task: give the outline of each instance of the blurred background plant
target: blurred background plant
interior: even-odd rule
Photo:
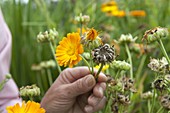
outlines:
[[[47,80],[52,79],[53,82],[58,75],[59,72],[57,71],[56,64],[48,68],[42,68],[42,61],[47,61],[53,58],[52,51],[48,51],[51,49],[49,43],[37,44],[37,35],[40,31],[44,32],[49,29],[55,28],[59,33],[56,39],[57,44],[61,38],[70,32],[75,32],[80,29],[80,25],[74,20],[76,15],[80,15],[81,12],[84,15],[89,15],[90,21],[87,27],[97,29],[100,33],[100,37],[102,37],[102,41],[114,45],[118,56],[116,60],[127,60],[129,56],[128,57],[127,50],[124,46],[119,44],[114,40],[118,40],[122,34],[130,34],[134,37],[138,37],[134,43],[128,45],[131,53],[132,60],[133,66],[133,75],[134,81],[137,81],[135,85],[137,92],[132,98],[133,102],[130,108],[133,112],[139,113],[148,112],[145,99],[138,98],[142,93],[147,91],[151,89],[151,82],[153,82],[153,77],[154,73],[149,70],[148,65],[150,56],[161,59],[163,55],[158,47],[157,42],[146,46],[146,42],[142,43],[142,39],[145,31],[152,28],[159,26],[168,28],[170,31],[170,0],[126,0],[122,1],[118,0],[113,1],[109,0],[1,0],[0,3],[1,8],[7,23],[11,31],[13,44],[12,47],[12,54],[11,73],[18,86],[19,87],[24,86],[30,84],[36,84],[40,87],[41,91],[41,97],[37,100],[40,100],[45,91],[47,90],[50,85]],[[166,38],[166,41],[162,40],[169,56],[170,51],[168,42]],[[115,75],[117,71],[116,72],[109,69],[109,72]],[[154,103],[158,106],[161,105],[158,103]],[[52,78],[48,78],[50,74]],[[40,86],[41,82],[44,83]],[[156,111],[158,108],[153,109]],[[39,66],[38,68],[34,66]],[[106,70],[106,75],[108,72]]]

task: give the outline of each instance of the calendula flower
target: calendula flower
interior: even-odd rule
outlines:
[[[146,16],[146,14],[144,10],[133,10],[135,11],[130,11],[130,15],[133,16],[139,17]]]
[[[58,47],[57,45],[56,54],[56,58],[60,66],[62,66],[67,67],[65,66],[73,67],[73,65],[76,65],[82,58],[81,59],[80,54],[82,54],[84,50],[83,51],[83,47],[81,43],[80,42],[81,39],[79,33],[70,33],[66,35],[68,36],[66,38],[65,36],[62,40],[61,42],[60,40]]]
[[[114,10],[116,11],[112,11],[108,13],[109,15],[110,16],[123,17],[127,14],[124,13],[126,12],[122,10]]]
[[[98,32],[93,28],[92,28],[89,30],[88,31],[86,35],[86,39],[91,41],[96,39],[97,35],[98,37]]]
[[[27,103],[23,102],[21,107],[19,104],[20,103],[18,103],[13,106],[9,106],[6,108],[8,113],[45,113],[45,109],[41,108],[40,109],[40,104],[33,101],[28,101]]]
[[[156,28],[146,31],[144,35],[142,40],[146,40],[148,44],[149,43],[150,43],[160,39],[165,38],[167,37],[169,33],[167,28],[156,27]]]
[[[107,12],[116,11],[118,10],[118,6],[117,5],[111,6],[106,6],[102,5],[101,10],[102,12],[106,12],[107,14]]]
[[[103,72],[109,68],[109,64],[108,66],[107,64],[103,66],[102,70]],[[101,64],[97,65],[94,67],[94,68],[98,70],[100,68]]]
[[[110,44],[105,44],[98,47],[99,48],[94,49],[93,60],[98,64],[103,63],[101,64],[111,63],[115,58],[115,52],[114,47],[109,45]]]

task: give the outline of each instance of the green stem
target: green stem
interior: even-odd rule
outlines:
[[[33,101],[33,97],[31,96],[29,96],[29,98],[32,102]]]
[[[49,42],[50,46],[50,48],[52,52],[54,59],[56,62],[56,63],[59,73],[61,73],[61,69],[60,66],[59,66],[55,56],[55,52],[53,47],[52,42]]]
[[[87,61],[82,55],[80,55],[81,57],[88,67],[89,71],[91,72],[89,63]]]
[[[163,107],[160,107],[158,111],[155,113],[161,113],[161,112],[163,109]]]
[[[149,113],[153,113],[155,102],[156,96],[156,92],[154,88],[154,92],[152,101],[152,105]]]
[[[98,78],[99,73],[101,72],[104,65],[104,63],[101,63],[101,65],[96,75],[95,76],[96,81]]]
[[[139,65],[138,69],[136,73],[136,81],[138,81],[140,77],[144,64],[147,57],[147,55],[145,53],[142,57],[142,58]]]
[[[108,102],[107,100],[106,106],[104,110],[104,113],[108,113],[108,110],[110,106],[111,100],[112,102],[111,96],[112,98],[112,94],[111,94],[107,96],[108,98]]]
[[[92,74],[94,74],[94,65],[92,57],[93,57],[91,51],[89,52],[90,54],[90,61],[92,70]]]
[[[41,95],[44,95],[44,90],[42,85],[42,81],[40,76],[41,76],[39,72],[37,72],[36,75],[37,82],[39,87],[40,87],[41,91]]]
[[[82,36],[82,33],[83,25],[84,24],[80,23],[80,36]]]
[[[163,44],[161,40],[162,39],[158,39],[158,43],[164,56],[165,56],[170,66],[170,60],[165,49]]]
[[[133,67],[131,54],[128,46],[127,43],[125,43],[125,47],[128,57],[131,67],[130,70],[130,78],[133,79]]]
[[[121,70],[119,69],[116,74],[115,79],[115,81],[120,74]]]
[[[50,69],[47,69],[47,74],[49,82],[50,87],[51,86],[53,82],[51,73]]]
[[[151,103],[149,99],[147,104],[148,108],[148,113],[150,113],[151,107]]]

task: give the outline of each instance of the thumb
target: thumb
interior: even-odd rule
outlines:
[[[76,81],[70,84],[69,84],[68,88],[69,87],[68,89],[70,90],[70,96],[75,97],[82,94],[89,92],[91,90],[92,90],[96,83],[95,78],[94,79],[93,75],[88,75],[84,77],[79,79]]]

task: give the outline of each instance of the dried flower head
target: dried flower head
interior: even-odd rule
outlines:
[[[20,89],[20,96],[29,96],[27,97],[39,96],[40,94],[40,88],[38,87],[34,84],[34,85],[22,87]]]
[[[152,87],[156,89],[161,92],[166,89],[166,85],[164,80],[161,78],[156,79],[152,84]]]
[[[114,60],[110,65],[112,68],[116,68],[122,70],[130,70],[131,66],[130,64],[124,61],[122,61],[116,60],[118,61]]]
[[[141,96],[142,99],[151,99],[153,97],[153,93],[150,91],[143,93]]]
[[[123,87],[124,85],[124,90],[131,90],[133,88],[134,84],[134,80],[130,78],[124,76],[122,79]]]
[[[162,57],[162,59],[158,59],[150,58],[150,63],[148,65],[149,68],[154,71],[159,73],[163,73],[164,74],[169,73],[169,65],[165,57]]]
[[[109,45],[110,44],[105,44],[98,47],[99,48],[94,49],[93,58],[94,61],[98,64],[103,63],[101,64],[111,63],[115,58],[115,52],[114,47]]]
[[[127,35],[122,34],[120,37],[121,38],[117,41],[121,44],[124,43],[129,43],[136,42],[134,41],[138,38],[137,37],[133,38],[131,34],[127,34]]]
[[[155,41],[159,39],[166,38],[167,37],[169,33],[167,28],[157,27],[156,28],[146,31],[144,35],[142,40],[144,40],[144,38],[147,42],[148,43],[154,42]]]
[[[124,105],[129,105],[130,103],[130,101],[129,96],[126,96],[122,94],[118,94],[117,97],[118,95],[118,102],[119,102]]]
[[[170,110],[170,95],[166,95],[168,94],[161,96],[160,98],[160,102],[163,107],[169,110]]]

